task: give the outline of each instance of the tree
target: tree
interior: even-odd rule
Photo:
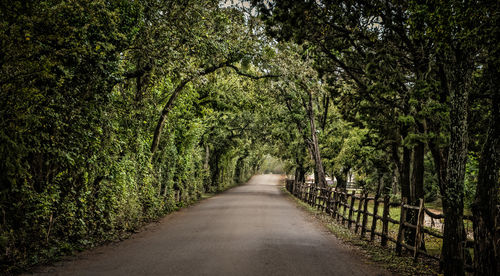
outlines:
[[[287,44],[281,50],[281,55],[274,69],[278,72],[281,77],[280,80],[274,83],[273,89],[279,102],[285,105],[290,114],[293,124],[295,124],[314,161],[315,184],[319,187],[326,187],[326,177],[323,166],[318,139],[318,131],[316,127],[316,117],[313,102],[318,94],[323,93],[321,82],[317,77],[314,71],[310,66],[310,61],[305,57],[306,61],[301,63],[300,48],[293,44]]]
[[[423,195],[425,143],[427,144],[434,158],[445,216],[445,234],[442,265],[446,275],[464,275],[464,264],[463,191],[468,139],[468,104],[474,81],[481,49],[490,43],[478,36],[482,25],[493,26],[496,5],[481,1],[426,2],[374,1],[351,2],[347,1],[281,1],[270,5],[262,1],[253,1],[260,9],[267,22],[269,33],[277,38],[312,45],[319,53],[316,58],[318,71],[330,76],[334,80],[340,77],[356,85],[356,90],[340,99],[360,105],[365,101],[371,110],[391,110],[393,118],[399,118],[397,123],[392,122],[391,117],[378,117],[369,109],[351,108],[343,114],[353,114],[349,120],[370,122],[370,126],[389,141],[394,141],[391,145],[395,163],[398,168],[403,195],[414,202]],[[403,152],[400,161],[400,147]],[[391,131],[396,124],[396,131]]]

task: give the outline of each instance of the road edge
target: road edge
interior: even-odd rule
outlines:
[[[420,263],[414,263],[412,257],[408,256],[397,256],[394,251],[389,248],[382,247],[363,239],[355,234],[350,230],[343,226],[338,224],[335,220],[323,212],[316,209],[294,197],[290,192],[285,189],[284,184],[282,180],[281,190],[289,200],[293,201],[297,207],[313,217],[319,224],[336,237],[339,241],[348,246],[364,259],[367,263],[378,267],[399,275],[439,275],[434,263],[430,264],[422,262]]]

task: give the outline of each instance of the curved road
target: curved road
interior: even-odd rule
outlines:
[[[391,275],[390,273],[365,263],[361,259],[303,211],[280,190],[278,175],[259,175],[253,177],[247,184],[233,189],[168,216],[159,223],[150,225],[147,229],[127,240],[87,251],[70,260],[59,263],[54,266],[40,268],[36,274],[48,275],[311,275]]]

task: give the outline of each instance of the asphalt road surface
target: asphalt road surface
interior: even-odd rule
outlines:
[[[393,275],[365,262],[360,254],[345,246],[309,215],[298,207],[279,187],[279,175],[256,175],[245,185],[237,187],[168,216],[127,240],[90,250],[52,266],[38,268],[35,274],[40,275],[305,275],[309,276],[322,275]]]

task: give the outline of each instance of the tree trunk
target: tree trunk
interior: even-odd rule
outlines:
[[[418,142],[414,148],[413,157],[412,186],[413,190],[412,197],[415,201],[415,205],[417,203],[419,198],[424,198],[425,193],[424,192],[424,166],[425,148],[425,144],[422,142]]]
[[[396,168],[393,172],[393,193],[395,194],[399,193],[402,176],[402,167],[401,160],[399,154],[399,147],[398,143],[394,141],[394,142],[391,143],[391,156]]]
[[[474,241],[474,261],[475,275],[499,275],[500,271],[500,264],[496,258],[500,257],[500,249],[496,243],[499,237],[496,232],[498,211],[497,207],[498,203],[499,179],[500,155],[500,94],[498,91],[498,86],[493,87],[493,107],[491,111],[492,116],[490,120],[490,126],[488,131],[486,140],[483,146],[479,162],[479,166],[478,181],[476,189],[475,201],[472,207],[473,215]]]
[[[247,151],[245,151],[237,160],[235,169],[234,178],[235,184],[239,184],[241,181],[246,180],[241,178],[242,174],[242,170],[243,162],[248,156],[249,155]]]
[[[335,179],[336,177],[337,183],[336,188],[340,190],[346,192],[347,182],[345,178],[345,174],[341,173],[339,174],[335,174]]]
[[[174,102],[177,97],[185,86],[185,85],[191,81],[190,77],[189,79],[182,80],[180,83],[173,92],[168,101],[165,105],[161,113],[156,127],[155,130],[151,147],[151,152],[153,155],[156,151],[158,147],[161,136],[162,131],[167,117],[171,110]]]
[[[208,193],[210,191],[212,187],[218,187],[218,183],[220,179],[220,170],[219,166],[220,160],[222,153],[221,151],[215,150],[210,157],[210,179],[207,184],[206,182],[205,185],[205,189]]]
[[[418,206],[420,198],[424,198],[424,166],[425,144],[419,141],[413,150],[413,163],[411,183],[410,190],[410,204],[414,206]],[[416,226],[418,218],[418,211],[410,209],[407,212],[406,221]],[[407,230],[408,235],[406,235],[408,243],[413,245],[415,241],[416,230],[411,228]],[[425,242],[423,238],[419,248],[425,250]]]
[[[396,194],[395,195],[399,193],[399,190],[397,178],[397,174],[396,170],[393,170],[392,175],[391,190],[392,194]]]
[[[410,176],[411,168],[411,156],[412,150],[404,145],[403,147],[403,154],[401,170],[401,194],[402,198],[406,198],[411,206],[416,204],[412,202],[411,183],[411,174]],[[405,243],[413,245],[414,243],[415,233],[415,229],[409,228],[405,231]],[[412,218],[416,216],[416,212],[412,209],[407,210],[406,222],[412,223],[413,219]]]
[[[400,183],[401,181],[401,193],[402,197],[406,197],[409,201],[411,197],[410,179],[411,159],[411,149],[407,148],[408,147],[403,146],[403,156],[401,170],[400,174],[401,176]]]
[[[311,148],[313,156],[315,163],[315,177],[317,173],[317,178],[315,178],[316,185],[319,187],[326,187],[326,178],[321,158],[316,130],[315,123],[313,106],[312,105],[312,92],[307,90],[308,96],[308,101],[306,109],[309,120],[311,131]]]
[[[297,162],[298,167],[296,168],[295,175],[295,182],[298,183],[305,183],[305,171],[302,163]]]
[[[322,130],[324,130],[326,126],[328,114],[328,110],[330,99],[329,95],[328,95],[324,97],[323,108],[323,115],[321,119],[321,124],[320,126]]]
[[[205,145],[205,157],[204,168],[207,172],[209,168],[209,164],[210,152],[209,145],[207,145],[209,144]]]
[[[187,78],[183,79],[175,89],[170,97],[168,101],[165,105],[161,113],[155,130],[151,147],[151,153],[154,154],[158,147],[161,136],[162,130],[167,117],[172,108],[173,104],[177,97],[185,86],[187,84],[197,77],[206,75],[211,73],[219,69],[230,65],[233,60],[228,60],[217,65],[209,67],[205,69],[197,74]],[[270,75],[268,76],[261,76],[257,78],[270,77],[275,77]],[[249,77],[256,78],[247,74],[242,74]],[[243,75],[238,71],[236,72],[241,75]]]
[[[465,275],[464,266],[464,248],[465,232],[463,222],[463,211],[464,183],[467,155],[467,151],[468,135],[467,130],[468,108],[468,101],[471,73],[464,55],[463,59],[456,60],[448,69],[449,75],[445,78],[449,80],[445,85],[449,88],[450,102],[450,139],[447,164],[446,169],[446,181],[441,189],[443,202],[443,209],[445,217],[444,222],[444,235],[442,251],[444,275]]]

